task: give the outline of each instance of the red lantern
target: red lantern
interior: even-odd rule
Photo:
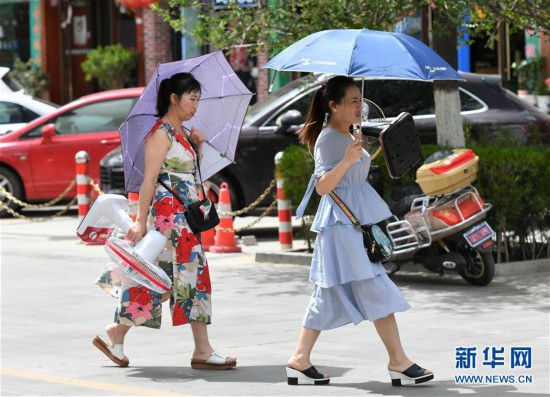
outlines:
[[[114,0],[118,3],[130,9],[149,8],[151,4],[157,1],[158,0]]]

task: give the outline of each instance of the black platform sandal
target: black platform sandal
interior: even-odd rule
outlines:
[[[299,371],[290,367],[286,367],[287,379],[288,385],[311,384],[316,385],[320,385],[329,384],[330,380],[330,377],[325,377],[317,371],[315,367],[311,365],[311,367],[303,371]]]
[[[402,372],[389,371],[393,386],[412,385],[420,384],[428,381],[434,379],[434,373],[425,374],[426,370],[422,368],[416,364],[414,364]]]

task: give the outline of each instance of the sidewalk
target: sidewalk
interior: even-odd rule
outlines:
[[[273,263],[309,266],[311,261],[311,253],[307,253],[307,241],[302,238],[294,238],[292,250],[282,250],[278,238],[278,217],[266,216],[250,228],[245,229],[236,236],[237,244],[241,246],[243,254],[251,256],[258,263]],[[550,271],[550,259],[542,259],[496,264],[496,277],[500,277],[520,275],[528,273],[545,272]],[[425,269],[420,266],[406,266],[397,274],[407,274],[412,273],[427,274],[437,278],[441,277]],[[246,227],[258,219],[254,216],[234,217],[234,228]],[[292,226],[296,237],[301,227],[301,221],[292,216]],[[21,222],[23,221],[12,218],[3,218],[0,222]],[[452,277],[457,274],[449,270],[445,275]],[[247,243],[256,241],[252,246]],[[70,214],[64,218],[71,218]],[[46,224],[42,222],[32,224]],[[219,255],[210,253],[208,255]]]
[[[131,362],[128,368],[115,367],[90,342],[97,333],[105,337],[104,326],[111,322],[116,303],[93,283],[108,258],[102,246],[84,245],[75,235],[78,222],[76,216],[67,216],[43,223],[34,223],[13,219],[0,220],[2,342],[1,395],[120,396],[151,395],[221,396],[377,396],[438,397],[465,394],[487,397],[548,395],[548,306],[548,272],[497,277],[489,286],[481,288],[469,285],[459,277],[420,273],[396,274],[393,279],[413,308],[397,315],[402,341],[412,359],[435,371],[436,379],[422,388],[396,388],[391,386],[386,368],[386,352],[371,322],[346,326],[322,333],[311,358],[320,371],[332,374],[331,385],[324,387],[290,386],[286,384],[285,365],[296,344],[304,311],[314,287],[307,281],[309,267],[284,263],[263,263],[256,260],[258,253],[281,253],[277,240],[262,238],[256,246],[243,245],[241,253],[221,254],[207,253],[213,287],[213,315],[209,333],[214,347],[223,353],[238,357],[238,367],[228,371],[194,371],[188,365],[194,349],[190,327],[172,327],[167,303],[163,308],[163,323],[160,330],[138,328],[130,332],[124,350]],[[506,356],[505,366],[494,368],[483,364],[483,348],[511,350],[517,347],[532,347],[533,368],[510,368],[510,358]],[[456,367],[456,350],[459,346],[477,349],[478,368],[462,371]],[[487,377],[492,383],[457,383],[456,376],[472,374]],[[504,382],[499,379],[513,380],[512,375],[530,375],[532,383]],[[295,240],[294,247],[299,248],[304,240]]]
[[[257,238],[258,245],[245,245],[246,239],[241,237],[239,244],[243,247],[243,251],[249,253],[255,253],[255,262],[261,262],[302,265],[309,266],[311,259],[311,254],[303,251],[307,248],[307,242],[302,238],[295,238],[293,241],[293,248],[290,250],[282,250],[277,238],[269,240],[261,240]],[[542,259],[538,260],[533,260],[503,263],[496,264],[496,270],[495,277],[511,276],[543,271],[550,271],[550,259]],[[273,234],[273,230],[278,228],[278,221],[276,217],[266,217],[262,221],[252,228],[246,231],[246,236],[264,236],[269,232]],[[398,274],[414,272],[433,275],[435,278],[440,276],[425,269],[421,266],[412,266],[408,265],[398,272]],[[248,224],[253,221],[256,217],[249,217],[241,218],[237,217],[233,226],[237,228]],[[296,236],[296,232],[301,226],[301,222],[293,219],[292,224]],[[444,276],[456,276],[456,272],[448,271]]]

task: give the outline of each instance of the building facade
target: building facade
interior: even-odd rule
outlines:
[[[208,46],[197,46],[192,38],[175,32],[155,13],[147,7],[153,0],[3,0],[0,4],[0,66],[12,67],[17,56],[25,62],[30,59],[50,75],[52,82],[49,93],[49,100],[63,104],[89,93],[98,91],[99,87],[93,82],[85,81],[81,65],[89,51],[95,48],[117,43],[139,52],[139,65],[132,73],[131,86],[144,86],[159,63],[197,56],[211,51]],[[485,47],[485,40],[481,37],[469,42],[469,37],[462,37],[463,44],[458,49],[458,70],[502,74],[504,82],[514,80],[511,68],[516,52],[522,57],[544,56],[546,61],[545,77],[550,71],[550,42],[527,31],[512,35],[504,34],[500,43],[492,49]],[[265,53],[252,58],[242,50],[237,49],[227,54],[235,70],[259,100],[268,95],[268,88],[273,72],[261,68],[268,61]],[[429,42],[425,11],[420,11],[397,26],[397,30],[411,35],[425,42]],[[280,73],[274,83],[275,90],[299,75]],[[212,0],[219,8],[224,6],[225,0]],[[241,0],[242,6],[248,6],[255,2],[248,0]],[[195,12],[185,9],[180,12]]]

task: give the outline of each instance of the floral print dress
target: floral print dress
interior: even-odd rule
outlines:
[[[211,323],[211,285],[208,266],[204,252],[200,242],[188,226],[184,213],[184,207],[161,184],[157,182],[148,224],[153,224],[155,229],[168,237],[165,249],[158,258],[158,264],[172,280],[170,303],[173,325],[180,325],[195,321]],[[129,326],[143,326],[160,329],[162,311],[160,294],[136,283],[119,279],[111,264],[106,266],[96,283],[110,294],[120,299],[115,314],[115,322]],[[151,131],[160,129],[166,132],[172,143],[160,171],[159,178],[183,199],[185,205],[198,201],[198,183],[195,176],[197,165],[196,154],[187,139],[172,126],[160,120]]]

